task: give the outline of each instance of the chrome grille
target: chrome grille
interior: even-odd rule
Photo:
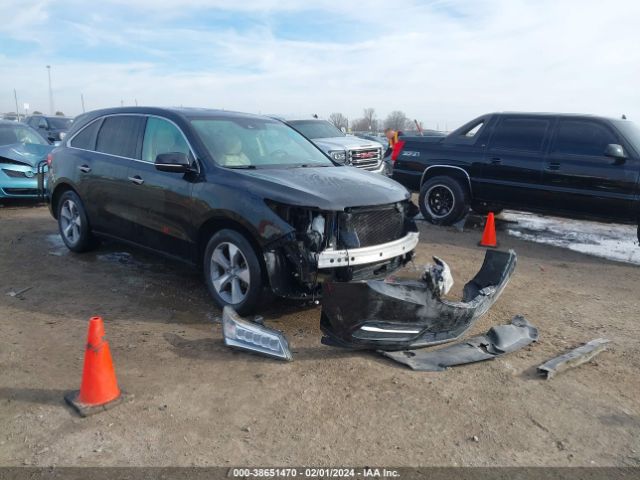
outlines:
[[[374,170],[379,167],[381,159],[381,148],[370,147],[370,148],[353,149],[348,151],[348,159],[350,164],[356,167],[368,170]]]

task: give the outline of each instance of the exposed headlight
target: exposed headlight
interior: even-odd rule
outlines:
[[[346,152],[344,151],[337,151],[333,152],[329,152],[333,160],[340,162],[345,162],[346,160]]]
[[[226,306],[223,310],[223,333],[225,344],[231,347],[247,350],[262,354],[271,357],[291,361],[292,357],[287,341],[283,334],[277,331],[256,323],[252,323],[243,319],[237,314],[233,308]]]

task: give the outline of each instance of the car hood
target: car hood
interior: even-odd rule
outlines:
[[[244,178],[244,188],[267,199],[290,205],[313,207],[329,211],[339,211],[349,207],[384,205],[409,199],[410,194],[402,185],[382,175],[364,171],[351,167],[310,167],[306,168],[269,168],[253,170],[233,170]]]
[[[323,149],[330,150],[356,149],[359,148],[381,148],[382,146],[380,143],[352,136],[347,136],[343,137],[318,138],[311,140]]]
[[[35,168],[39,162],[45,159],[48,153],[52,151],[55,147],[52,145],[26,144],[18,143],[17,144],[5,145],[0,146],[0,164],[3,158],[27,164]]]

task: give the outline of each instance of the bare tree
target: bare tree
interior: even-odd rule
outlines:
[[[61,111],[56,111],[55,114],[57,116],[65,116],[65,114]]]
[[[404,112],[400,111],[392,111],[386,118],[384,122],[384,128],[391,128],[395,130],[401,130],[408,127],[410,122]]]
[[[42,115],[42,112],[38,111],[39,110],[35,110],[31,113],[34,115]]]
[[[349,122],[348,118],[341,113],[337,112],[335,112],[330,115],[328,119],[330,123],[331,123],[339,129],[348,129],[349,123]]]
[[[367,130],[372,131],[376,131],[378,128],[378,122],[376,118],[375,108],[368,107],[363,110],[363,120],[365,120],[367,124]]]
[[[360,119],[353,120],[351,123],[352,131],[359,132],[368,132],[369,130],[369,123],[367,119],[363,118],[358,118]]]

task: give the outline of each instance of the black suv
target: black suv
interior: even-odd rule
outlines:
[[[584,115],[556,114],[500,113],[481,116],[442,138],[402,137],[393,153],[394,167],[393,178],[412,190],[420,192],[420,208],[425,219],[437,224],[450,225],[461,219],[470,207],[480,213],[508,208],[595,219],[637,222],[640,211],[638,180],[640,172],[640,130],[631,121]]]
[[[51,143],[63,140],[66,134],[72,125],[73,119],[68,117],[58,116],[33,115],[26,118],[25,123],[41,133],[41,135],[50,141]]]
[[[280,296],[307,300],[319,296],[323,280],[345,281],[383,277],[409,262],[419,238],[412,217],[417,211],[404,187],[385,177],[358,169],[337,165],[297,131],[278,120],[246,114],[200,109],[169,109],[133,107],[96,111],[78,117],[67,139],[50,155],[49,184],[50,209],[59,224],[61,236],[68,248],[78,253],[93,247],[95,237],[113,237],[202,267],[210,293],[219,306],[231,305],[243,314],[254,309],[265,286]]]

